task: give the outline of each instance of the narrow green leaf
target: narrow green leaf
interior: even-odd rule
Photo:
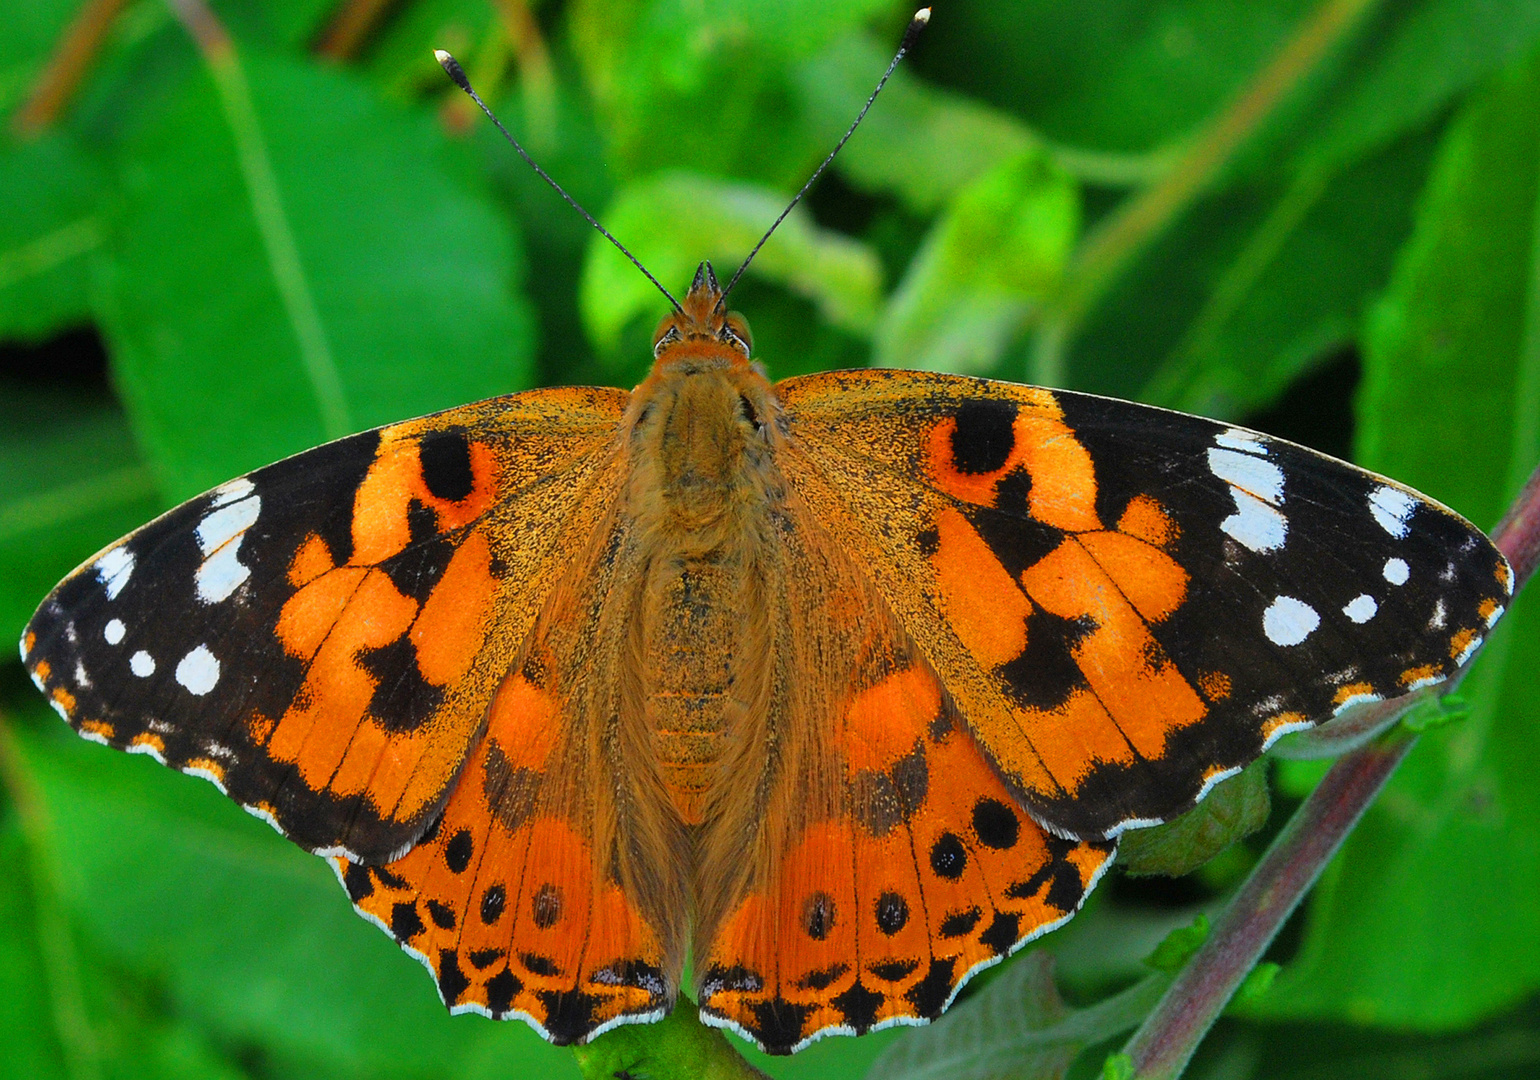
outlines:
[[[200,72],[184,82],[167,108],[144,117],[118,151],[127,202],[102,278],[99,305],[114,363],[141,444],[172,496],[192,495],[230,476],[322,441],[345,414],[351,427],[369,426],[524,387],[531,377],[531,314],[516,292],[523,268],[511,223],[483,194],[467,190],[448,160],[450,150],[431,121],[385,106],[346,75],[259,56],[243,57],[252,109],[244,111],[229,71],[221,75],[224,95]]]
[[[1076,238],[1079,222],[1078,190],[1069,176],[1052,164],[1041,150],[1026,151],[996,166],[960,190],[930,232],[884,312],[875,337],[876,364],[978,374],[990,371],[1034,308],[1059,280]]]
[[[1147,829],[1129,830],[1120,840],[1117,863],[1129,874],[1177,877],[1190,873],[1236,842],[1261,828],[1267,821],[1271,805],[1268,787],[1266,758],[1219,784],[1198,806],[1166,824]]]
[[[1532,717],[1540,713],[1540,623],[1532,597],[1519,596],[1461,689],[1471,709],[1466,721],[1428,732],[1350,839],[1314,894],[1301,953],[1253,1011],[1272,1017],[1315,1017],[1434,1029],[1464,1025],[1534,992],[1540,975],[1540,791],[1533,779],[1540,762]],[[1360,455],[1365,464],[1416,485],[1482,524],[1492,524],[1536,461],[1540,414],[1540,275],[1536,273],[1540,167],[1540,62],[1539,58],[1493,82],[1469,103],[1445,137],[1410,241],[1386,296],[1365,329],[1365,377],[1360,403]]]
[[[1155,974],[1118,994],[1085,1009],[1072,1009],[1062,1001],[1054,984],[1052,956],[1035,950],[1018,960],[977,995],[957,1005],[931,1026],[916,1030],[881,1054],[866,1074],[870,1080],[1061,1080],[1081,1050],[1133,1028],[1158,999],[1169,979]]]
[[[669,173],[623,188],[605,214],[607,225],[676,297],[681,296],[701,259],[713,260],[725,281],[785,206],[786,200],[772,191],[685,173]],[[816,226],[801,208],[789,215],[747,271],[815,302],[821,314],[834,325],[858,332],[871,330],[879,301],[881,270],[876,256],[862,243]],[[581,285],[581,305],[586,329],[601,350],[613,351],[626,324],[645,313],[667,314],[668,306],[649,281],[601,236],[591,239]]]

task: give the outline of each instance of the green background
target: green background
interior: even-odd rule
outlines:
[[[702,257],[733,267],[822,157],[867,95],[912,12],[887,0],[219,0],[196,43],[183,1],[0,0],[0,638],[16,634],[53,581],[116,536],[186,496],[327,437],[494,394],[558,382],[632,384],[643,376],[662,297],[520,162],[434,65],[431,48],[449,47],[539,161],[675,291]],[[1394,474],[1491,528],[1540,455],[1540,1],[1522,0],[937,0],[931,27],[834,167],[766,248],[735,294],[772,376],[872,363],[962,371],[1114,394],[1250,423]],[[520,1024],[445,1015],[428,975],[349,908],[329,869],[197,782],[77,740],[46,710],[13,659],[0,671],[0,1074],[22,1077],[569,1077],[578,1065]],[[1494,635],[1464,688],[1470,717],[1427,734],[1269,954],[1282,967],[1270,991],[1236,1006],[1203,1047],[1194,1077],[1533,1077],[1540,1066],[1540,609],[1524,597]],[[1139,979],[1142,959],[1167,932],[1218,906],[1321,768],[1278,762],[1270,825],[1185,878],[1109,878],[1081,916],[1035,951],[1056,954],[1060,1001],[1040,960],[1018,960],[931,1031],[968,1046],[1078,1015],[1081,1035],[994,1066],[969,1058],[950,1076],[1092,1076],[1128,1021],[1093,1003]],[[927,1074],[923,1035],[890,1031],[756,1064],[781,1077],[859,1077],[883,1051],[882,1080]],[[29,102],[82,8],[120,7],[53,116],[29,125]],[[377,6],[377,18],[352,42],[336,28]]]

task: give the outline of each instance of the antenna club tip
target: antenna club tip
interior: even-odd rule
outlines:
[[[912,22],[919,24],[921,26],[928,24],[931,16],[931,7],[926,7],[918,10],[912,18]]]
[[[451,79],[459,88],[468,93],[471,91],[468,79],[459,63],[448,51],[441,49],[435,49],[434,54],[437,61]]]

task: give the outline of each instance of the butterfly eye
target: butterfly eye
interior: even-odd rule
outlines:
[[[748,357],[752,356],[752,337],[746,322],[738,313],[729,313],[725,318],[721,329],[718,334],[719,340],[730,345]]]
[[[683,340],[676,326],[671,325],[655,340],[654,351],[655,359],[659,357],[669,346]]]

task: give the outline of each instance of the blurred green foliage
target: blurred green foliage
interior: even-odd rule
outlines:
[[[702,257],[733,266],[850,122],[912,12],[889,0],[217,0],[196,41],[186,1],[0,0],[0,632],[15,635],[53,581],[106,542],[183,497],[329,436],[498,393],[551,383],[633,382],[644,375],[662,298],[506,148],[432,62],[433,47],[448,47],[544,166],[675,290]],[[1540,456],[1540,0],[937,0],[930,30],[834,167],[769,244],[734,297],[773,376],[876,362],[1038,380],[1244,420],[1316,444],[1412,483],[1490,527]],[[0,670],[0,1077],[477,1077],[578,1074],[577,1060],[517,1024],[446,1015],[421,969],[351,911],[328,870],[202,785],[77,741],[46,712],[12,661]],[[1470,715],[1429,731],[1270,955],[1283,969],[1217,1029],[1193,1067],[1195,1077],[1532,1076],[1540,1067],[1540,786],[1540,614],[1521,600],[1464,684]],[[1182,879],[1111,879],[1044,948],[988,976],[930,1031],[825,1040],[791,1059],[748,1058],[776,1077],[966,1075],[971,1075],[1098,1076],[1152,985],[1141,961],[1166,934],[1216,907],[1269,835],[1267,827]],[[1165,868],[1181,870],[1256,826],[1267,802],[1253,790],[1231,833],[1160,837]],[[50,82],[87,12],[117,9],[73,76]],[[1278,768],[1272,828],[1320,773],[1292,761]],[[49,84],[65,91],[39,115],[34,96]],[[1051,951],[1070,1005],[1047,979]]]

